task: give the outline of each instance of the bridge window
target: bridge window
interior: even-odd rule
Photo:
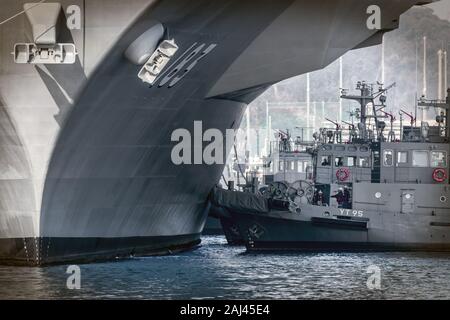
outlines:
[[[331,156],[322,156],[321,159],[321,166],[331,166]]]
[[[447,167],[447,153],[444,151],[432,151],[430,156],[431,156],[430,160],[431,164],[431,167],[435,167],[433,168],[440,167]]]
[[[397,153],[397,164],[404,164],[408,163],[408,152],[406,151],[400,151],[398,152]]]
[[[384,150],[383,155],[383,160],[384,166],[389,167],[393,166],[394,162],[393,161],[393,154],[394,154],[393,150]]]
[[[428,151],[424,151],[414,150],[412,156],[412,162],[413,166],[418,167],[427,167],[429,166],[428,161]]]
[[[360,147],[360,151],[363,152],[368,152],[369,150],[369,148],[364,146],[362,147]]]
[[[335,160],[335,167],[343,167],[344,165],[344,157],[336,157]]]
[[[359,160],[358,166],[362,168],[368,168],[370,166],[369,157],[360,157]]]
[[[372,162],[373,167],[378,168],[381,166],[381,155],[379,151],[375,150],[373,152],[373,164]]]
[[[348,167],[352,167],[356,166],[357,158],[358,157],[352,156],[351,156],[347,158],[347,165]]]
[[[303,162],[301,161],[297,161],[297,171],[298,173],[302,173],[303,171]]]
[[[311,171],[311,162],[309,161],[304,161],[304,171],[306,172]]]

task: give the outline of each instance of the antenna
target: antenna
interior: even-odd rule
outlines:
[[[409,118],[410,118],[411,127],[412,126],[414,126],[416,122],[417,119],[416,118],[413,114],[403,110],[402,108],[400,111],[400,114],[404,114],[405,115]]]
[[[423,36],[423,96],[426,96],[427,94],[427,37],[425,36]]]

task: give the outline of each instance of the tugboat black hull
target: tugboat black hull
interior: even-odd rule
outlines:
[[[213,234],[217,235],[218,234],[225,235],[228,244],[234,246],[241,246],[245,244],[244,240],[241,235],[239,231],[238,227],[234,222],[228,209],[219,206],[213,202],[210,209],[209,215],[203,234]],[[212,226],[220,226],[220,232],[217,232],[217,229]],[[207,231],[207,233],[204,232]]]
[[[251,214],[233,213],[234,220],[239,224],[239,228],[246,247],[249,252],[295,251],[330,252],[350,252],[373,251],[417,251],[450,252],[450,243],[407,243],[375,241],[373,242],[367,240],[370,238],[368,230],[356,230],[341,227],[335,228],[316,225],[310,221],[298,221],[287,219],[282,219],[256,214]],[[264,233],[257,237],[248,231],[255,228],[257,225]]]

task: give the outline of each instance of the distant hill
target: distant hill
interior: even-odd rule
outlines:
[[[423,47],[422,37],[427,35],[427,64],[428,98],[437,98],[438,64],[437,51],[441,48],[448,49],[450,42],[450,21],[442,20],[430,9],[425,7],[415,7],[402,15],[400,21],[400,28],[384,35],[385,51],[385,84],[397,83],[397,87],[389,92],[388,99],[389,109],[397,112],[400,108],[414,110],[414,103],[417,89],[420,97],[422,90]],[[343,78],[344,88],[354,89],[356,81],[363,80],[370,82],[381,81],[381,45],[348,52],[343,58]],[[254,128],[265,128],[265,106],[267,101],[271,105],[281,102],[306,102],[306,75],[302,75],[274,85],[255,101],[251,105],[251,123]],[[325,69],[310,73],[311,102],[317,101],[321,105],[322,101],[328,102],[326,110],[326,114],[332,118],[337,119],[337,105],[330,102],[337,102],[339,98],[339,61],[335,61]],[[296,126],[306,126],[305,114],[305,107],[300,104],[294,104],[290,107],[281,109],[273,107],[270,108],[274,128],[292,128]],[[316,123],[321,123],[321,106],[317,112]],[[351,110],[352,105],[345,101],[344,110]],[[418,68],[416,74],[416,49],[418,53],[417,64]],[[344,112],[344,119],[349,115]],[[245,120],[241,125],[245,127]],[[416,77],[418,81],[416,87]]]

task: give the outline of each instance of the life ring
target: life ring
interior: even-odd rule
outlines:
[[[350,176],[350,170],[347,168],[340,168],[336,171],[336,175],[337,179],[341,182],[344,182],[348,180]]]
[[[433,180],[439,183],[445,182],[447,178],[447,174],[446,170],[441,168],[438,168],[434,170],[433,173],[432,178],[433,176]]]

